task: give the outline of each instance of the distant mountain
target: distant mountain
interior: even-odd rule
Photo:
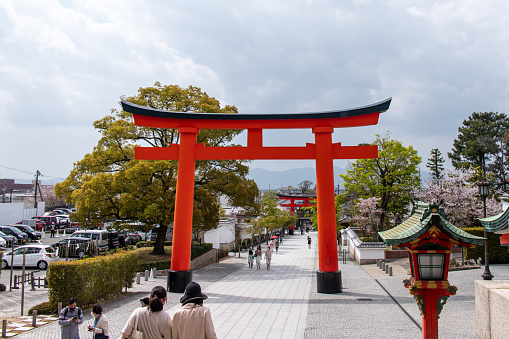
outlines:
[[[274,171],[258,168],[252,168],[249,173],[248,178],[255,180],[260,190],[266,190],[270,189],[275,190],[282,187],[292,186],[297,187],[299,183],[305,180],[309,180],[316,184],[316,172],[315,168],[306,167],[308,168],[300,168],[281,171]],[[343,181],[339,176],[339,174],[346,174],[346,169],[344,168],[334,166],[334,179],[335,185],[343,186]],[[421,178],[421,183],[423,186],[430,177],[429,172],[420,170]]]
[[[274,190],[283,187],[292,186],[297,187],[299,183],[305,180],[309,180],[316,184],[316,172],[315,168],[306,167],[308,168],[300,168],[281,171],[274,171],[258,168],[250,169],[248,178],[255,180],[259,189],[264,190],[270,189]],[[338,184],[342,186],[343,181],[339,176],[339,174],[346,174],[346,169],[334,166],[334,181],[336,185]]]

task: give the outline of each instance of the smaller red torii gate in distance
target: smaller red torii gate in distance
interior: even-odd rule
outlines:
[[[279,199],[282,200],[290,200],[290,203],[283,204],[285,203],[280,204],[281,207],[290,207],[290,212],[294,213],[296,208],[299,208],[312,206],[316,206],[316,203],[310,203],[311,200],[316,200],[316,196],[312,195],[302,195],[298,196],[294,195],[290,195],[278,194]],[[291,236],[294,232],[294,225],[292,225],[289,229],[289,233]],[[295,201],[301,201],[302,199],[303,203],[298,203]]]
[[[374,104],[353,109],[315,113],[283,114],[240,114],[175,112],[160,110],[138,105],[122,100],[121,104],[124,111],[132,114],[136,125],[145,127],[177,129],[180,136],[180,144],[173,144],[169,147],[135,147],[135,158],[141,160],[178,160],[178,165],[171,267],[168,273],[168,288],[169,292],[182,293],[193,277],[190,268],[195,167],[196,160],[239,160],[316,159],[317,205],[319,267],[317,274],[317,293],[338,293],[342,292],[341,273],[338,269],[333,159],[378,158],[378,149],[376,145],[354,146],[343,146],[339,143],[332,143],[333,129],[373,125],[378,124],[379,114],[389,109],[392,98]],[[298,147],[263,147],[263,129],[312,129],[316,143]],[[196,142],[199,129],[239,129],[248,130],[247,147],[207,147]]]

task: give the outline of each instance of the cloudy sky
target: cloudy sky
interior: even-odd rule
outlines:
[[[225,104],[236,105],[241,113],[272,113],[309,112],[358,107],[393,97],[391,108],[382,115],[377,126],[335,131],[333,141],[348,145],[374,141],[375,135],[390,131],[393,138],[415,147],[423,158],[422,170],[432,148],[439,148],[444,155],[450,151],[459,126],[473,112],[490,111],[507,113],[509,99],[509,3],[505,1],[419,1],[403,0],[381,1],[220,1],[44,0],[0,0],[0,122],[2,129],[0,167],[0,178],[32,178],[36,170],[40,170],[46,179],[65,178],[75,163],[94,148],[99,136],[91,124],[118,107],[119,96],[134,95],[138,89],[155,83],[198,86]],[[312,132],[305,130],[264,132],[265,145],[302,145],[313,140]],[[276,170],[314,166],[312,161],[255,161],[250,166]],[[335,165],[345,167],[347,161],[337,161]],[[243,135],[237,142],[246,142]]]

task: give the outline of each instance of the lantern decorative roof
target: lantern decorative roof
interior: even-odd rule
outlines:
[[[493,216],[479,219],[479,220],[484,228],[487,232],[498,232],[508,228],[509,224],[509,208],[503,212]]]
[[[398,247],[410,246],[410,243],[416,244],[428,236],[437,237],[439,232],[439,237],[452,243],[468,247],[473,247],[476,245],[483,245],[486,239],[472,235],[458,228],[448,221],[443,209],[436,204],[430,204],[422,202],[417,202],[410,216],[399,225],[391,229],[378,233],[387,245],[392,245]]]

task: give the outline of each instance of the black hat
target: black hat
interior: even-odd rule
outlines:
[[[180,299],[180,303],[184,304],[185,303],[191,300],[197,299],[201,299],[204,300],[208,298],[208,296],[204,294],[201,293],[201,288],[199,284],[195,282],[190,282],[186,287],[184,296]]]

